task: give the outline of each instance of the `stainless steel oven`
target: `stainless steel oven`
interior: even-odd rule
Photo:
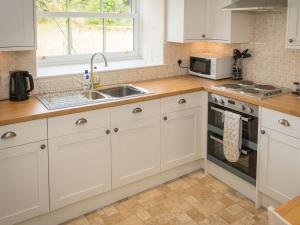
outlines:
[[[239,101],[219,95],[209,94],[208,111],[208,138],[207,159],[241,178],[254,185],[256,184],[257,151],[258,127],[258,115],[259,107],[254,105]],[[241,155],[239,160],[234,163],[227,161],[223,152],[223,132],[224,128],[223,115],[225,111],[229,111],[240,114],[242,117],[242,148],[240,149]]]

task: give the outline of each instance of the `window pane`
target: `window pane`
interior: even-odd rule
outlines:
[[[97,52],[103,52],[103,19],[95,18],[74,18],[70,21],[72,21],[71,25],[73,45],[72,51],[71,51],[73,55],[84,54],[91,54]]]
[[[38,11],[53,12],[66,11],[66,1],[68,0],[36,0],[36,3]]]
[[[37,39],[38,45],[37,54],[39,57],[46,56],[50,56],[67,55],[68,53],[68,43],[67,38],[68,40],[67,27],[67,19],[65,18],[37,18]]]
[[[131,11],[131,0],[103,0],[104,6],[103,5],[104,9],[103,11],[106,13],[126,13],[126,12],[130,13]]]
[[[69,0],[69,11],[80,12],[100,12],[100,0]]]
[[[133,44],[134,40],[133,19],[106,19],[105,22],[106,47],[106,52],[132,52],[134,49]]]

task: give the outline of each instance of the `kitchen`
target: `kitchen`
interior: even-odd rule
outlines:
[[[298,24],[300,0],[277,1],[185,0],[154,1],[140,0],[125,1],[107,0],[76,1],[68,0],[6,0],[0,3],[0,14],[3,18],[0,23],[0,105],[0,224],[44,225],[61,224],[119,224],[299,224],[300,179],[299,175],[300,117],[298,90],[300,77]],[[99,5],[99,12],[86,7],[89,1]],[[236,150],[228,155],[225,149]],[[121,1],[126,5],[121,9]],[[93,44],[99,39],[101,44]]]

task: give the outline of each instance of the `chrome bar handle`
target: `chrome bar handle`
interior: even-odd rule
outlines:
[[[211,109],[212,110],[223,114],[224,116],[225,111],[223,110],[212,106]],[[249,118],[241,117],[241,121],[242,119],[244,122],[248,122],[251,120]]]
[[[78,119],[75,123],[76,125],[80,125],[87,124],[88,120],[87,122],[87,119],[83,118]]]
[[[178,102],[178,104],[183,104],[187,103],[186,99],[180,99]]]
[[[221,144],[223,144],[223,140],[219,139],[220,138],[215,137],[212,135],[208,136],[211,137],[209,138]],[[240,152],[245,155],[249,154],[248,153],[248,151],[244,149],[240,149]]]
[[[5,140],[13,138],[17,136],[18,135],[14,132],[11,131],[9,132],[4,133],[1,137],[2,140]]]
[[[223,140],[222,140],[211,135],[210,134],[210,139],[211,139],[221,144],[223,144]]]
[[[289,122],[290,121],[288,121],[285,119],[281,119],[277,122],[280,122],[278,123],[284,126],[289,127],[291,126]]]
[[[140,107],[136,108],[131,112],[135,114],[143,112],[142,108],[138,108]]]

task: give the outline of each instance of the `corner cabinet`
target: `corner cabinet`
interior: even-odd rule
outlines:
[[[201,108],[191,109],[167,114],[163,117],[162,122],[162,169],[167,170],[195,160],[200,159],[201,153],[200,139],[201,129],[200,130],[201,122]]]
[[[202,104],[205,98],[204,93],[200,92],[170,97],[162,99],[162,114],[161,128],[162,132],[161,143],[161,162],[163,171],[203,158],[205,154],[205,142],[203,137],[205,136],[205,117],[206,113],[204,112],[207,108]]]
[[[158,173],[160,172],[160,101],[155,100],[153,101],[144,102],[118,107],[112,109],[112,136],[111,134],[112,142],[112,187],[117,188],[122,186],[142,179]]]
[[[287,28],[287,32],[286,43],[287,48],[292,48],[299,49],[300,47],[300,1],[298,0],[288,0]]]
[[[0,0],[0,28],[1,32],[0,37],[0,51],[28,50],[31,50],[35,48],[35,0]]]
[[[263,108],[261,111],[261,124],[260,145],[259,150],[260,154],[259,169],[259,190],[275,200],[281,203],[285,202],[299,195],[300,193],[300,118],[286,114]]]
[[[167,40],[170,42],[176,42],[181,43],[197,41],[218,41],[226,43],[246,43],[250,41],[251,35],[251,14],[246,13],[222,11],[222,8],[232,3],[234,0],[168,0],[167,11],[168,12],[167,19]]]

